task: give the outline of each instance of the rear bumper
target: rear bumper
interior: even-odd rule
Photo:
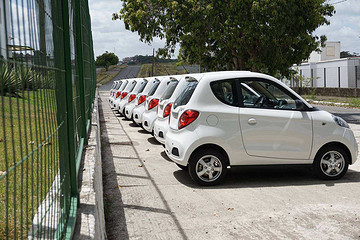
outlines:
[[[151,132],[153,131],[154,123],[157,117],[157,114],[155,109],[154,109],[150,111],[145,111],[142,116],[142,125],[145,130],[149,132]]]
[[[154,127],[154,136],[159,143],[165,144],[165,142],[166,134],[169,128],[168,118],[159,118],[159,117],[155,120]]]
[[[131,102],[125,106],[125,114],[127,118],[131,119],[133,116],[133,111],[135,107],[135,104],[132,102]]]
[[[136,106],[133,110],[133,119],[136,123],[140,125],[142,122],[142,116],[145,110],[144,108],[144,104],[143,104],[139,106]]]

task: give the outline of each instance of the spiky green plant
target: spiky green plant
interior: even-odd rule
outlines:
[[[22,89],[27,90],[35,90],[37,89],[37,85],[35,80],[36,76],[36,72],[31,69],[30,67],[24,66],[20,66],[16,68],[16,73],[15,75],[18,79],[19,84],[21,84]]]
[[[5,95],[10,94],[10,95],[15,94],[19,91],[18,85],[19,87],[19,85],[17,80],[13,69],[9,67],[6,63],[0,62],[0,93],[1,95]]]

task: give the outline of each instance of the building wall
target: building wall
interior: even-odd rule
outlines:
[[[325,46],[324,48],[320,48],[321,50],[321,52],[320,53],[313,51],[310,55],[308,62],[317,62],[331,60],[336,59],[340,59],[340,41],[327,41],[326,43],[325,41]]]
[[[315,63],[304,63],[299,66],[295,66],[294,69],[297,70],[298,74],[303,76],[304,79],[310,83],[306,86],[309,87],[345,88],[353,88],[356,86],[355,79],[356,78],[355,74],[357,71],[357,87],[360,88],[360,58],[342,58],[344,59],[339,59],[319,62]],[[295,81],[291,81],[291,86],[297,86]]]
[[[10,16],[9,11],[9,0],[2,1],[0,0],[0,55],[6,58],[6,47],[7,43],[6,38],[7,34],[6,33],[6,29],[5,24],[7,25],[8,33],[10,28],[9,23],[9,19],[5,19],[5,14],[3,13],[6,13],[6,16]],[[5,2],[5,7],[4,5]]]

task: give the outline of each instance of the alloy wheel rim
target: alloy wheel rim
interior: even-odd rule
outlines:
[[[328,176],[333,177],[337,176],[343,172],[345,165],[345,160],[342,154],[336,151],[329,151],[323,155],[320,162],[320,166],[323,173]]]
[[[206,155],[199,159],[197,163],[195,168],[197,176],[203,181],[206,182],[212,182],[216,180],[221,176],[222,170],[222,164],[220,160],[215,156],[211,155]]]

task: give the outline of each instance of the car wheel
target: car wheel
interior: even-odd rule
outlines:
[[[195,182],[201,185],[208,186],[215,185],[221,182],[226,175],[227,171],[227,164],[226,157],[221,153],[215,150],[211,149],[204,149],[193,154],[189,161],[188,170],[191,177]]]
[[[184,170],[188,170],[188,166],[184,166],[176,163],[176,164],[180,169]]]
[[[320,150],[316,156],[313,166],[316,174],[319,178],[327,180],[333,180],[340,179],[347,172],[349,164],[349,157],[347,153],[340,147],[335,145],[331,145]]]

